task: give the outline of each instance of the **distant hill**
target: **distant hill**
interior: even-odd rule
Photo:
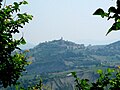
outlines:
[[[91,65],[96,63],[99,64],[99,62],[97,62],[91,57],[84,52],[86,48],[83,44],[76,44],[72,42],[68,41],[66,41],[61,39],[59,40],[55,40],[47,42],[41,43],[32,49],[30,49],[29,57],[30,56],[34,57],[32,58],[33,64],[31,64],[29,68],[31,68],[28,70],[32,71],[32,69],[35,73],[50,72],[61,71],[65,71],[71,69],[81,66],[86,65]],[[87,62],[90,61],[92,62]]]
[[[33,71],[38,74],[39,73],[53,72],[60,71],[66,71],[72,69],[77,69],[83,67],[99,66],[99,65],[103,64],[107,64],[111,65],[111,62],[108,62],[115,59],[118,63],[118,61],[120,58],[120,41],[107,45],[88,46],[86,46],[83,44],[77,44],[73,42],[69,41],[66,41],[62,39],[58,39],[60,40],[55,40],[42,43],[41,43],[33,48],[31,49],[30,50],[30,54],[29,52],[28,56],[32,56],[31,60],[32,60],[33,63],[28,67],[29,69],[27,70],[31,72]]]
[[[33,61],[31,62],[33,63],[26,67],[27,71],[27,73],[22,73],[24,74],[22,78],[20,80],[22,83],[24,87],[26,87],[31,84],[32,85],[33,85],[39,82],[39,78],[41,78],[42,76],[43,82],[44,84],[49,86],[53,90],[74,90],[74,78],[71,76],[69,76],[70,72],[74,72],[73,71],[77,72],[78,76],[81,78],[87,78],[92,81],[95,81],[97,77],[99,77],[97,73],[96,75],[96,71],[99,69],[105,70],[107,68],[116,68],[118,64],[119,66],[120,64],[120,41],[116,42],[106,45],[97,45],[91,46],[93,45],[86,46],[83,44],[77,44],[73,42],[64,40],[61,38],[62,39],[50,41],[42,43],[41,43],[33,48],[29,49],[31,51],[26,55],[29,57],[28,61]],[[13,89],[9,89],[7,90],[11,90]]]

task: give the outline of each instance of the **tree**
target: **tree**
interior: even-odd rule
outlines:
[[[106,72],[101,71],[103,70],[98,70],[98,73],[100,77],[95,81],[97,82],[89,82],[89,80],[87,79],[82,79],[82,80],[79,78],[77,76],[75,72],[72,72],[73,77],[74,75],[75,81],[75,90],[120,90],[120,72],[119,68],[117,69],[110,69],[108,68]]]
[[[87,79],[82,79],[78,78],[76,72],[72,72],[72,74],[75,79],[75,89],[78,90],[120,90],[120,66],[118,66],[118,69],[110,69],[108,68],[106,73],[105,74],[102,70],[98,70],[98,73],[100,77],[95,81],[97,82],[89,82],[89,80]],[[100,8],[95,11],[93,15],[100,15],[102,18],[107,17],[107,20],[114,19],[114,23],[113,24],[108,31],[106,35],[108,35],[111,31],[116,30],[114,31],[120,30],[120,0],[117,0],[116,3],[116,7],[113,6],[109,7],[108,12],[106,12],[102,9]]]
[[[0,82],[4,87],[11,86],[13,84],[14,86],[21,75],[21,72],[25,71],[25,65],[29,64],[28,63],[24,54],[22,53],[24,52],[15,53],[14,51],[17,49],[22,50],[17,46],[23,44],[25,44],[26,43],[23,37],[19,38],[21,39],[16,39],[12,36],[16,34],[16,33],[20,33],[20,28],[24,28],[22,27],[31,20],[33,16],[26,13],[20,13],[20,6],[28,4],[27,1],[24,0],[18,3],[16,2],[15,1],[12,5],[2,6],[2,0],[0,0]]]
[[[100,15],[102,18],[107,17],[107,20],[114,19],[114,23],[113,24],[108,31],[106,35],[110,33],[111,31],[116,30],[114,31],[120,30],[120,0],[117,0],[116,3],[116,7],[113,6],[109,7],[108,12],[106,12],[102,9],[100,8],[95,11],[93,15]]]

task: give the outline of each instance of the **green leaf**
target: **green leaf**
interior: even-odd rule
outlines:
[[[120,22],[120,19],[118,19],[117,22]]]
[[[103,9],[100,8],[96,10],[93,14],[94,15],[101,15],[102,18],[105,18],[103,17],[107,15],[106,14],[103,10]]]
[[[20,39],[20,43],[24,45],[25,43],[26,45],[26,42],[23,37]]]
[[[114,7],[110,7],[108,10],[108,12],[116,13],[116,8]]]
[[[116,30],[120,30],[120,22],[116,22]]]
[[[111,27],[108,31],[106,35],[106,36],[113,30],[111,28],[113,27]]]
[[[100,69],[98,69],[97,72],[98,74],[102,74],[104,72]]]
[[[16,49],[21,50],[19,47],[16,47]]]
[[[109,68],[108,67],[107,72],[110,73],[114,72],[114,70]]]
[[[16,2],[14,2],[15,8],[18,8],[19,6],[20,5]]]
[[[24,4],[28,4],[28,2],[24,0],[23,3]]]
[[[71,72],[73,76],[76,75],[76,72]]]
[[[19,18],[24,18],[24,15],[22,14],[17,14]]]
[[[31,21],[33,17],[32,15],[27,15],[27,16]]]
[[[115,22],[112,26],[108,31],[106,35],[108,35],[111,31],[116,30],[114,31],[120,30],[120,22]]]
[[[76,72],[71,72],[72,74],[72,76],[76,77]]]

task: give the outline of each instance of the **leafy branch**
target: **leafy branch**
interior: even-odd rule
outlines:
[[[20,33],[20,28],[24,28],[22,27],[31,20],[33,16],[26,13],[20,13],[20,6],[28,4],[27,1],[23,0],[22,2],[15,2],[11,5],[4,6],[3,8],[1,6],[0,8],[0,83],[2,83],[4,87],[11,86],[12,84],[15,85],[20,76],[22,76],[21,72],[25,71],[25,66],[29,64],[28,63],[26,60],[25,54],[21,51],[15,53],[15,50],[17,49],[21,50],[20,49],[17,45],[26,44],[26,42],[22,36],[20,39],[14,39],[13,36],[14,34],[19,33]],[[1,2],[3,1],[0,1],[0,7],[1,5],[2,6]]]
[[[94,15],[100,15],[102,18],[107,17],[107,20],[113,19],[114,21],[113,25],[110,27],[106,35],[108,35],[111,31],[115,30],[113,31],[117,31],[120,30],[120,0],[117,0],[116,5],[116,7],[112,6],[108,9],[108,12],[106,12],[102,9],[100,8],[96,10],[93,14]]]

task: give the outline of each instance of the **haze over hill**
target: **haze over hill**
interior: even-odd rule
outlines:
[[[31,84],[32,85],[33,85],[39,82],[39,80],[42,76],[43,82],[44,84],[49,86],[52,87],[52,90],[66,90],[66,88],[69,90],[74,90],[74,80],[72,76],[69,76],[70,72],[74,72],[73,71],[77,72],[78,76],[81,78],[87,78],[91,80],[91,81],[95,81],[98,76],[98,74],[96,74],[96,70],[100,69],[105,70],[105,68],[114,68],[118,66],[116,65],[120,65],[120,41],[115,42],[107,45],[90,45],[86,46],[83,44],[77,44],[73,42],[67,40],[63,40],[63,38],[62,38],[58,40],[47,41],[43,43],[41,43],[33,48],[29,49],[31,51],[27,53],[27,56],[30,57],[28,61],[32,61],[32,64],[31,64],[26,67],[27,71],[27,73],[23,73],[24,75],[20,80],[21,83],[22,81],[23,87],[26,87]]]
[[[86,46],[83,44],[77,44],[73,42],[69,41],[66,41],[61,38],[62,39],[50,41],[42,43],[41,43],[33,48],[34,49],[30,49],[30,53],[28,53],[28,56],[32,56],[31,61],[32,59],[32,63],[29,67],[28,71],[33,71],[38,74],[40,73],[47,72],[64,71],[72,69],[75,69],[83,67],[100,66],[100,65],[111,66],[113,65],[113,67],[116,63],[119,64],[120,56],[120,41],[107,45],[97,45],[93,46],[89,45],[90,46]],[[114,61],[114,63],[112,62],[109,61]]]
[[[27,43],[24,45],[20,45],[19,47],[23,50],[29,49],[35,47],[35,45],[31,43]]]

